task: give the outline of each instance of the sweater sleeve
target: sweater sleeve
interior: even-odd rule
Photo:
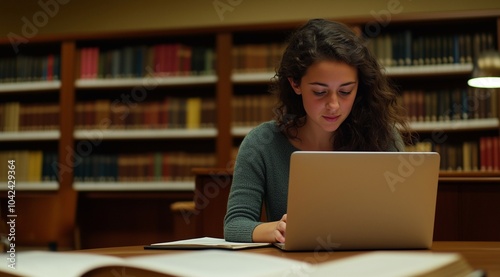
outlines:
[[[260,133],[253,130],[244,139],[239,149],[234,169],[233,177],[224,224],[224,236],[226,240],[238,242],[252,242],[252,234],[255,227],[260,224],[261,213],[265,190],[265,184],[266,168],[264,154],[265,150],[259,142]]]

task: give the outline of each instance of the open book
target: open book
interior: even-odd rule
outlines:
[[[269,246],[272,244],[270,243],[249,243],[229,242],[221,238],[205,237],[200,237],[202,238],[197,238],[182,240],[173,241],[169,242],[156,243],[143,247],[146,249],[231,249],[233,250],[251,248]]]
[[[316,264],[312,264],[284,258],[249,252],[238,252],[218,250],[201,250],[168,254],[146,255],[137,257],[123,258],[79,252],[56,252],[34,251],[17,253],[16,258],[15,268],[9,267],[8,254],[1,254],[3,263],[0,267],[0,276],[56,277],[123,276],[147,277],[154,276],[227,277],[241,276],[245,277],[298,276],[320,277],[325,276],[382,276],[386,277],[397,276],[465,276],[474,271],[458,254],[446,253],[414,252],[372,252],[338,260]]]

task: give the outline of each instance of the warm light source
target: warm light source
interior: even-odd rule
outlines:
[[[472,78],[468,80],[468,85],[472,87],[485,88],[500,88],[500,53],[494,50],[490,50],[484,52],[480,54],[476,61],[472,75]]]

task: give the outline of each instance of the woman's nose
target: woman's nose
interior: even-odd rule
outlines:
[[[340,106],[339,104],[337,95],[335,93],[331,93],[333,94],[329,97],[328,98],[326,105],[326,108],[330,110],[337,110]]]

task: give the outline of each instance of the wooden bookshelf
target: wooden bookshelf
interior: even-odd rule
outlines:
[[[0,93],[11,92],[37,91],[50,91],[50,90],[54,91],[59,90],[61,86],[61,82],[59,80],[55,81],[35,81],[31,82],[13,83],[9,83],[3,84],[0,88]]]
[[[34,131],[12,132],[1,132],[0,135],[0,141],[32,141],[47,140],[56,141],[60,138],[60,134],[59,130],[55,130],[51,131]]]
[[[194,191],[194,186],[193,182],[189,181],[178,181],[176,182],[168,181],[166,182],[123,182],[119,183],[113,182],[75,182],[73,185],[74,189],[78,191],[145,191]]]
[[[157,182],[149,182],[114,184],[95,182],[74,182],[75,163],[90,152],[95,154],[140,153],[156,149],[168,152],[178,148],[188,151],[212,153],[215,158],[214,167],[230,168],[234,160],[233,151],[241,140],[256,123],[233,124],[237,113],[233,108],[233,100],[241,96],[264,95],[267,91],[266,86],[274,75],[268,68],[252,70],[232,70],[235,63],[232,49],[254,43],[261,44],[282,43],[289,33],[305,22],[288,22],[164,30],[85,34],[72,34],[56,36],[36,36],[20,50],[28,54],[38,54],[40,46],[44,55],[55,54],[60,56],[60,75],[56,80],[44,81],[0,83],[0,95],[9,101],[23,103],[33,94],[48,95],[56,100],[59,106],[59,123],[56,130],[8,133],[0,133],[1,150],[11,149],[20,150],[50,147],[58,153],[59,182],[48,191],[35,187],[19,185],[20,194],[29,199],[35,199],[40,206],[29,206],[35,212],[45,205],[50,205],[50,231],[41,231],[40,235],[33,235],[32,231],[18,233],[20,243],[28,245],[33,243],[54,242],[61,247],[89,246],[98,247],[92,240],[98,236],[94,233],[86,237],[86,232],[90,232],[91,217],[77,217],[77,210],[87,209],[97,212],[97,207],[111,218],[129,203],[123,200],[132,197],[141,205],[141,211],[161,207],[161,201],[168,202],[193,199],[194,180],[180,184]],[[133,93],[140,99],[141,88],[146,88],[147,100],[158,101],[166,96],[185,97],[211,97],[216,105],[213,127],[190,129],[185,128],[169,129],[101,129],[97,128],[81,129],[75,127],[77,120],[75,110],[78,104],[86,101],[122,99],[120,95]],[[179,42],[184,45],[210,47],[216,59],[215,66],[206,74],[194,74],[182,76],[124,76],[120,78],[82,78],[81,50],[98,46],[101,52],[128,46],[170,44]],[[464,34],[474,34],[476,30],[484,30],[493,34],[497,50],[500,37],[500,10],[403,14],[394,15],[389,24],[380,35],[399,32],[406,29],[413,30],[416,36],[428,36],[443,33],[453,33],[459,29]],[[472,62],[453,64],[412,65],[404,66],[385,66],[386,74],[405,90],[424,89],[441,90],[451,84],[465,87],[467,78],[472,70]],[[431,137],[433,132],[437,130],[447,133],[450,142],[459,143],[464,138],[478,141],[480,137],[498,136],[500,114],[498,104],[496,113],[490,117],[464,120],[427,122],[412,122],[412,127],[423,139]],[[457,182],[470,183],[494,183],[499,181],[500,173],[494,171],[486,173],[443,172],[439,183],[455,186]],[[168,221],[160,228],[166,235],[162,237],[151,234],[152,230],[137,230],[136,236],[144,235],[150,239],[171,239],[173,230],[171,217],[162,212],[157,215],[166,217]],[[374,18],[368,17],[338,19],[362,31],[365,24]],[[131,244],[125,236],[109,236],[107,245]],[[11,52],[9,39],[1,38],[0,47],[6,53]],[[32,226],[45,226],[46,222],[39,216]],[[153,229],[158,218],[148,217],[148,225]],[[147,202],[156,192],[158,196],[149,207]],[[90,198],[104,200],[94,207]],[[110,204],[106,206],[106,199],[114,199]],[[99,222],[106,225],[106,220],[102,217]],[[93,149],[84,149],[88,142]],[[101,226],[102,231],[106,232],[106,226]],[[12,58],[16,54],[4,54]],[[166,203],[163,209],[169,210]]]
[[[137,129],[139,130],[100,130],[99,134],[103,140],[107,140],[111,139],[118,140],[150,139],[171,139],[175,138],[178,139],[189,138],[193,139],[200,138],[216,138],[217,134],[217,129],[213,128],[199,129],[182,129],[177,129],[146,130]],[[74,134],[75,139],[82,140],[87,139],[91,139],[92,135],[91,131],[87,130],[77,130]]]
[[[59,188],[59,183],[55,181],[48,181],[46,182],[20,182],[16,184],[16,190],[19,191],[57,191]],[[2,187],[1,186],[0,191],[6,191],[9,190],[5,187]]]
[[[146,78],[117,78],[115,79],[78,79],[75,84],[76,88],[81,89],[87,88],[94,89],[110,88],[131,87],[142,86],[146,83],[151,82]],[[186,86],[193,85],[206,85],[213,84],[217,83],[217,76],[213,75],[209,75],[205,76],[187,76],[165,77],[154,77],[154,81],[155,85],[160,86],[178,86],[182,85]]]

